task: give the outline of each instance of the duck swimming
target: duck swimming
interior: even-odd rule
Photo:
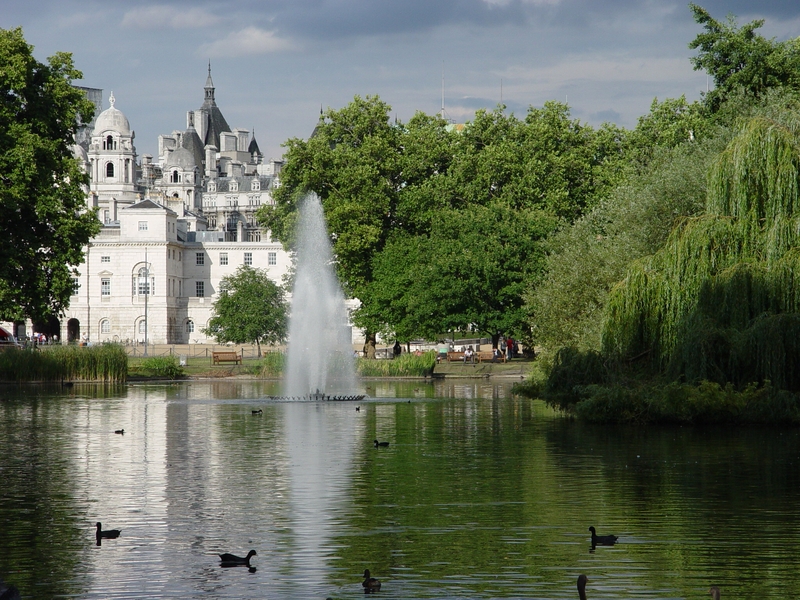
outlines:
[[[375,448],[382,447],[386,447],[390,446],[388,441],[379,442],[376,438],[374,441],[374,446]]]
[[[115,539],[120,536],[121,530],[116,529],[108,530],[102,530],[102,526],[100,522],[96,522],[96,536],[98,544],[99,545],[101,539]]]
[[[585,574],[581,574],[578,578],[577,583],[577,587],[580,600],[586,600],[585,586],[588,580],[587,576]]]
[[[372,577],[371,577],[369,569],[365,569],[364,574],[364,580],[362,584],[365,593],[369,593],[372,592],[381,590],[381,585],[380,581]]]
[[[711,595],[713,600],[720,600],[720,589],[716,586],[712,586],[709,590],[710,595]]]
[[[612,535],[598,536],[594,527],[590,525],[589,530],[591,533],[591,542],[593,546],[598,545],[614,545],[618,539],[618,536]]]
[[[246,557],[240,557],[229,553],[219,554],[222,566],[250,566],[250,560],[252,556],[257,555],[256,550],[250,550]]]

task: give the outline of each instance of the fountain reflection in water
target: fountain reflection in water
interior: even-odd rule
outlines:
[[[290,397],[301,397],[319,393],[329,395],[344,396],[356,394],[357,384],[352,355],[352,342],[344,296],[334,270],[333,257],[321,203],[316,194],[309,194],[300,203],[296,274],[291,304],[287,366],[283,394]]]

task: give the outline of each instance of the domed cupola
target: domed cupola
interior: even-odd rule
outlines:
[[[130,136],[131,132],[130,125],[128,120],[124,113],[115,107],[115,98],[112,91],[109,99],[110,107],[101,113],[96,119],[94,131],[94,135],[102,135],[104,132],[113,131],[126,136]]]

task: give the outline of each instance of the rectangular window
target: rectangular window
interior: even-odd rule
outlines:
[[[268,265],[271,266],[275,266],[277,263],[277,256],[276,252],[268,252]]]
[[[106,224],[110,223],[110,211],[108,210],[104,210],[104,223]]]
[[[196,297],[204,297],[204,282],[202,281],[196,281]]]
[[[148,229],[148,222],[146,221],[139,221],[138,224],[138,230],[141,231],[147,231]]]
[[[196,253],[196,265],[200,266],[205,264],[204,263],[204,253]]]
[[[138,295],[150,295],[150,286],[148,286],[147,279],[143,276],[138,277],[138,287],[137,291]]]
[[[101,296],[111,296],[111,285],[110,278],[101,278]]]
[[[245,252],[244,255],[244,264],[250,266],[252,265],[252,253],[250,252]]]
[[[101,263],[110,263],[110,256],[101,256]]]
[[[72,295],[78,295],[78,292],[80,288],[80,283],[78,278],[73,277],[72,280]]]
[[[228,265],[228,254],[226,253],[220,253],[219,260],[219,264],[222,265]]]

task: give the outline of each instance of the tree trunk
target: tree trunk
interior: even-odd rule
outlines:
[[[261,358],[262,354],[261,353],[260,343],[258,339],[256,339],[257,349],[257,354],[258,358]]]
[[[365,332],[365,343],[363,349],[363,354],[365,358],[370,359],[375,359],[376,355],[376,334],[372,332]]]
[[[494,333],[496,334],[492,334],[492,348],[498,348],[500,337],[500,333]]]

